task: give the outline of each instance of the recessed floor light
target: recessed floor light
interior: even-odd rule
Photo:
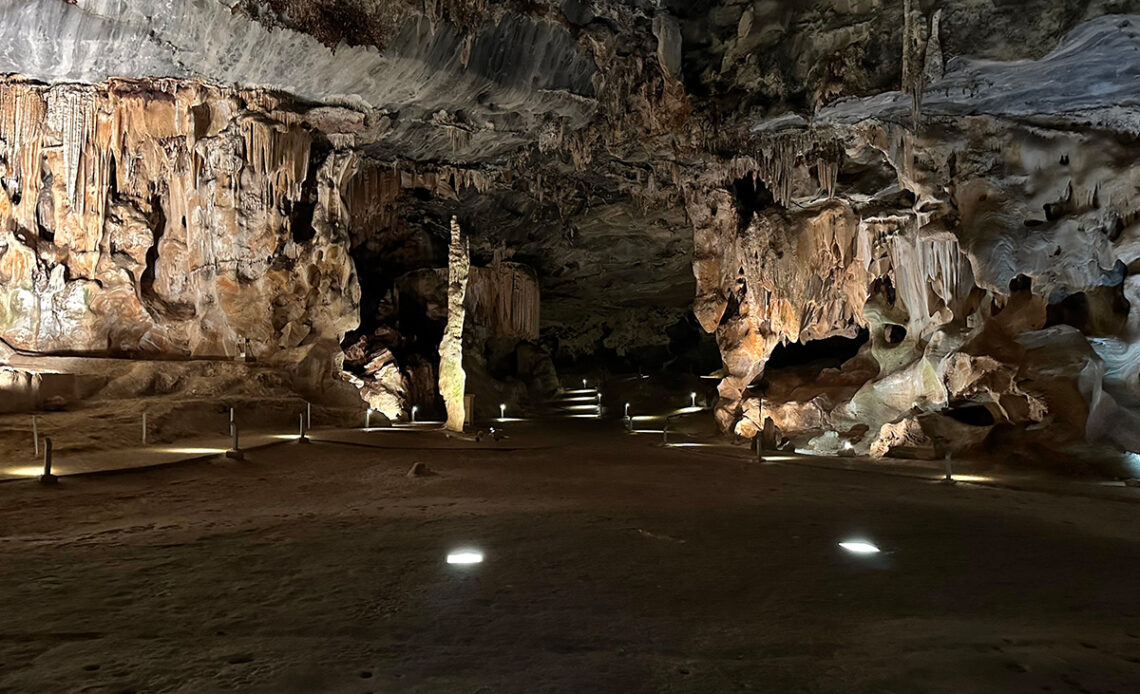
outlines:
[[[868,542],[860,541],[847,541],[838,543],[841,548],[849,552],[856,554],[875,554],[881,552],[878,547]]]
[[[454,552],[447,555],[447,564],[474,564],[481,563],[484,557],[483,553],[479,551],[469,550]]]

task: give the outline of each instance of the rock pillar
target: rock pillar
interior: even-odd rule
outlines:
[[[447,412],[446,429],[453,431],[462,431],[465,419],[464,399],[466,376],[463,367],[463,336],[465,317],[465,302],[470,266],[469,250],[467,240],[463,238],[457,219],[453,217],[451,221],[451,240],[449,252],[448,313],[447,323],[440,345],[439,390],[444,400]]]

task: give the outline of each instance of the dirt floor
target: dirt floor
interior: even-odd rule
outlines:
[[[362,432],[343,443],[285,444],[253,452],[245,463],[223,460],[111,476],[66,478],[55,489],[24,480],[0,486],[0,692],[575,692],[1140,692],[1140,505],[1123,501],[932,483],[901,477],[746,461],[744,452],[659,448],[656,437],[626,436],[614,422],[513,425],[507,441],[452,442],[433,432]],[[484,551],[482,565],[448,566],[445,555],[462,547]],[[837,542],[865,539],[884,549],[878,556],[848,555]],[[425,462],[434,475],[414,479],[405,474],[414,462]]]

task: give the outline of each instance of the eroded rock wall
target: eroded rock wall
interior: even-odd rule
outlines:
[[[257,358],[318,340],[340,341],[358,322],[359,290],[343,227],[335,222],[329,209],[340,204],[340,181],[351,158],[315,152],[313,135],[295,112],[280,110],[271,94],[217,89],[193,82],[116,81],[96,86],[64,85],[49,87],[8,80],[0,85],[0,320],[0,339],[27,352],[162,357],[233,357],[248,350]]]
[[[1140,168],[1130,94],[1138,35],[1135,17],[1105,17],[1082,26],[1040,61],[1003,64],[962,61],[923,87],[920,112],[903,93],[841,102],[821,112],[814,124],[788,128],[788,120],[760,122],[753,129],[760,154],[737,159],[723,176],[732,179],[743,165],[745,178],[688,195],[696,236],[697,316],[717,337],[726,363],[717,417],[725,429],[751,437],[766,417],[810,447],[835,450],[844,443],[876,454],[925,447],[939,454],[979,444],[989,435],[1055,445],[1091,440],[1133,450],[1140,442],[1132,435],[1140,364],[1130,346],[1136,338],[1135,270],[1140,236],[1134,190]],[[864,354],[877,371],[856,391],[833,397],[840,384],[851,385],[840,372],[820,374],[816,391],[762,393],[763,366],[777,343],[852,334],[862,327],[871,337]],[[1067,75],[1065,103],[1055,102],[1056,88],[1040,83],[1048,73]],[[769,203],[750,210],[741,188],[767,192]],[[774,170],[764,160],[783,148],[790,152]],[[829,141],[841,144],[822,153],[818,143]]]

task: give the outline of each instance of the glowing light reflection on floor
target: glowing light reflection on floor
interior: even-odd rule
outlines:
[[[3,469],[3,473],[7,475],[26,477],[40,477],[43,473],[43,466],[18,466]],[[53,474],[59,474],[61,470],[53,469]]]
[[[164,447],[158,449],[159,452],[183,455],[214,455],[224,453],[227,449],[215,448],[193,447]]]
[[[484,558],[483,552],[476,550],[463,550],[447,554],[447,563],[457,565],[465,565],[481,563]]]
[[[875,554],[880,552],[879,548],[873,544],[865,541],[847,541],[838,543],[838,546],[847,551],[854,554]]]
[[[984,476],[953,473],[952,478],[954,481],[971,483],[970,482],[980,483],[978,482],[992,482],[993,478]]]

